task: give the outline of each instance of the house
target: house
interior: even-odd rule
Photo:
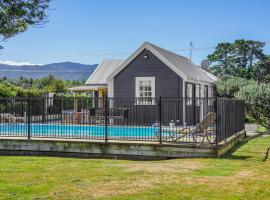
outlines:
[[[92,92],[92,97],[103,97],[108,92],[108,97],[160,97],[158,96],[167,97],[212,97],[214,94],[214,85],[218,78],[214,75],[202,69],[198,66],[194,64],[187,58],[169,51],[147,42],[144,42],[127,60],[104,60],[94,71],[86,82],[84,86],[81,86],[70,88],[73,93]],[[140,90],[139,84],[140,85],[149,84],[151,90],[147,92]]]
[[[75,94],[82,93],[89,93],[92,97],[101,98],[106,97],[108,88],[108,84],[107,80],[109,76],[117,67],[123,63],[123,60],[114,60],[108,59],[101,62],[90,76],[83,86],[80,86],[69,88],[70,91]]]
[[[160,96],[165,97],[190,97],[213,96],[214,88],[214,83],[218,80],[216,76],[207,72],[191,62],[190,60],[186,58],[147,42],[142,45],[127,59],[121,64],[117,66],[108,78],[108,97],[158,97]],[[146,85],[148,88],[148,92],[146,92]]]
[[[215,83],[218,79],[217,77],[191,62],[189,59],[177,54],[147,42],[145,42],[128,58],[125,60],[106,60],[101,63],[82,88],[93,90],[93,97],[104,97],[104,94],[108,93],[108,97],[116,99],[119,98],[138,98],[136,105],[136,112],[140,111],[145,113],[145,106],[150,105],[156,106],[156,98],[160,97],[165,98],[182,98],[182,102],[178,102],[175,109],[181,109],[183,114],[182,116],[175,116],[174,118],[185,124],[188,121],[193,124],[201,120],[205,111],[211,105],[208,101],[206,106],[204,102],[193,102],[194,97],[211,98],[215,96]],[[190,116],[185,116],[186,110],[191,108],[195,112],[188,112]],[[72,92],[79,91],[75,87]],[[168,120],[173,119],[169,115]]]

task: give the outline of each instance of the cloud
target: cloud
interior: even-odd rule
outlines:
[[[29,62],[22,62],[10,61],[8,60],[4,61],[0,60],[0,64],[11,65],[17,66],[28,65],[39,65],[41,64],[36,64]]]

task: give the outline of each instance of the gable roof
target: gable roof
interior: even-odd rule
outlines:
[[[112,73],[108,78],[108,80],[110,80],[123,70],[128,64],[144,50],[148,50],[152,53],[170,68],[176,73],[180,76],[186,81],[190,81],[197,82],[197,81],[209,83],[213,83],[219,79],[214,75],[209,73],[202,69],[198,66],[193,63],[187,58],[157,46],[147,42],[146,42],[138,48],[131,56],[115,69]]]
[[[108,82],[107,81],[108,77],[112,72],[116,70],[117,67],[123,63],[123,60],[103,60],[97,67],[86,82],[85,81],[85,85],[107,85]]]

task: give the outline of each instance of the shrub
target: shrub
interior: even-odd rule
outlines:
[[[4,83],[0,83],[0,96],[3,97],[12,97],[16,96],[17,92],[16,94],[15,87],[9,84],[2,82]]]
[[[254,85],[257,83],[253,80],[248,80],[243,78],[235,77],[227,77],[229,78],[224,78],[220,81],[217,84],[217,88],[219,96],[224,97],[231,98],[235,98],[235,95],[240,89],[241,88],[247,85]]]
[[[245,101],[247,108],[247,113],[253,117],[258,123],[264,126],[269,129],[270,129],[270,84],[251,84],[253,85],[248,85],[241,87],[239,91],[235,94],[236,99],[241,99]]]

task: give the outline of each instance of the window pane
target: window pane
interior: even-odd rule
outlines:
[[[187,84],[187,97],[192,97],[192,85],[191,84]]]
[[[139,92],[148,92],[146,91],[150,92],[152,90],[151,85],[151,81],[139,81]],[[145,93],[144,96],[145,96],[149,95]]]
[[[204,97],[204,90],[203,86],[201,86],[200,91],[201,92],[200,96],[203,97]]]
[[[144,97],[147,97],[147,92],[144,92]]]
[[[213,97],[213,87],[209,87],[208,94],[209,92],[209,97]]]
[[[149,104],[149,105],[153,103],[155,101],[151,98],[154,97],[155,93],[154,89],[155,85],[154,86],[155,82],[153,78],[154,77],[149,77],[149,80],[148,77],[138,77],[138,80],[136,80],[136,95],[139,95],[136,97],[142,98],[139,101],[143,104]]]
[[[147,91],[147,87],[148,86],[144,85],[144,91]]]
[[[196,85],[196,97],[200,97],[200,85]]]

